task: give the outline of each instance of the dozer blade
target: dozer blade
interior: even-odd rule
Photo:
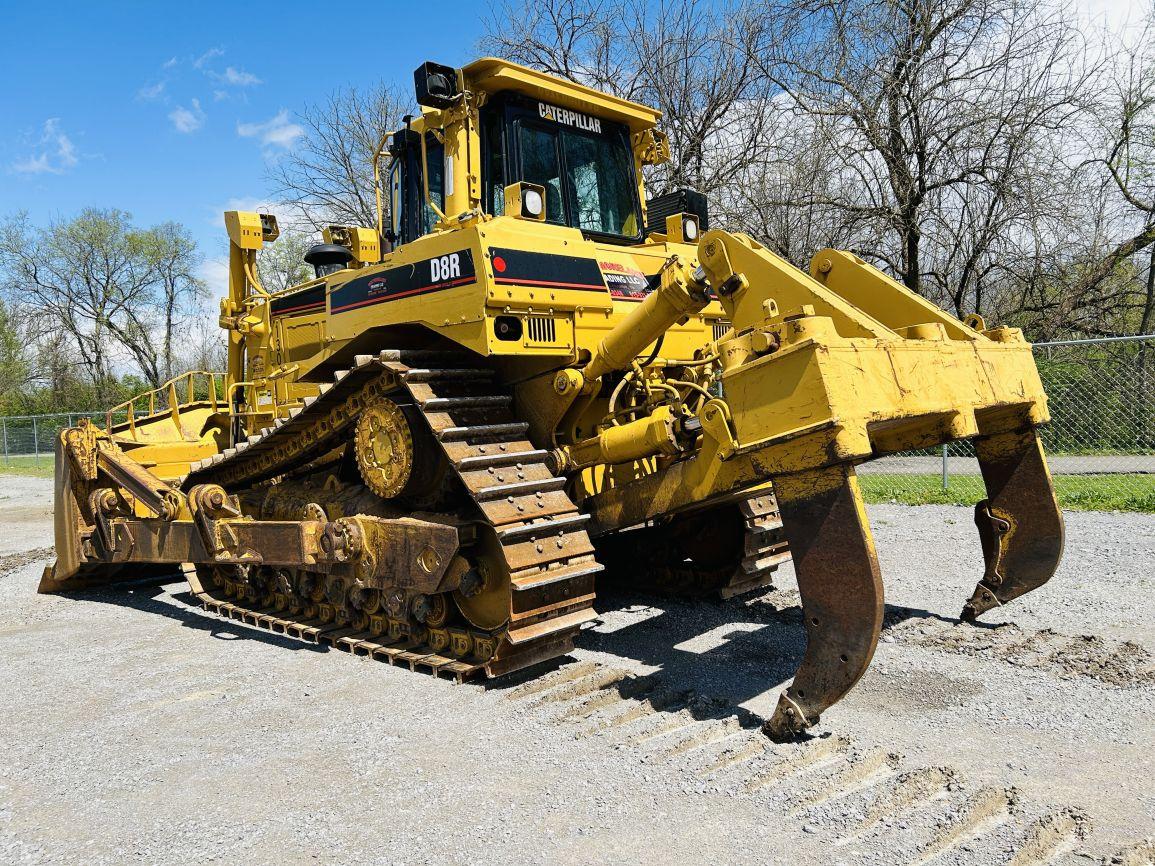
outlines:
[[[963,609],[962,619],[972,621],[985,612],[1046,584],[1055,571],[1063,551],[1064,539],[1063,522],[1037,430],[1004,433],[976,439],[974,444],[988,496],[976,506],[975,519],[979,531],[985,563],[984,576]]]
[[[840,465],[783,476],[774,480],[788,544],[793,556],[803,608],[807,638],[805,654],[791,685],[781,694],[774,714],[764,725],[763,731],[775,741],[787,740],[817,723],[822,712],[842,698],[866,671],[877,645],[884,614],[884,596],[879,566],[855,472],[851,466]]]

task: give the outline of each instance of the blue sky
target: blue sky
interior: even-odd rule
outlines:
[[[130,2],[123,0],[62,0],[52,3],[3,1],[0,53],[0,217],[26,209],[37,222],[73,215],[85,206],[122,207],[143,226],[170,219],[186,224],[200,243],[214,294],[222,288],[223,210],[232,206],[249,209],[269,201],[266,165],[292,148],[300,135],[294,114],[342,85],[396,81],[411,89],[411,71],[426,58],[457,65],[475,58],[488,5],[444,0],[436,4],[388,2],[329,6],[314,3]],[[1076,0],[1087,18],[1114,25],[1135,18],[1149,0]]]
[[[64,2],[48,4],[4,2],[0,51],[0,218],[24,209],[38,222],[72,215],[85,206],[118,207],[131,212],[139,225],[175,219],[192,230],[207,258],[219,258],[223,231],[220,213],[227,207],[261,202],[267,199],[266,163],[291,149],[299,135],[294,113],[343,85],[398,80],[411,90],[412,70],[427,58],[459,66],[476,56],[486,5],[445,0],[434,5],[393,3],[331,5],[297,2],[254,4],[206,2]]]

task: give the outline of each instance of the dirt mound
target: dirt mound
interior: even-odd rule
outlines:
[[[4,577],[16,570],[30,563],[52,558],[54,554],[54,548],[44,547],[27,551],[0,556],[0,577]]]
[[[1155,656],[1145,647],[1130,641],[1115,641],[1092,635],[1066,635],[1047,629],[1028,631],[1012,624],[988,627],[938,618],[907,608],[896,608],[888,611],[883,633],[896,641],[967,656],[1000,660],[1018,667],[1041,670],[1065,678],[1088,677],[1110,685],[1125,687],[1155,686]]]

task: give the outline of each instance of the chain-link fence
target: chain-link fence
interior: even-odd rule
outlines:
[[[1151,336],[1035,344],[1036,359],[1049,399],[1052,422],[1042,432],[1060,501],[1066,508],[1142,510],[1155,513],[1155,337]],[[972,504],[986,496],[971,443],[961,442],[936,450],[898,454],[860,466],[861,484],[869,501]],[[105,413],[74,413],[2,418],[3,454],[0,470],[49,473],[52,467],[54,443],[60,430],[88,417],[103,424]],[[123,409],[115,420],[124,421]]]
[[[1065,508],[1136,510],[1155,512],[1155,334],[1147,336],[1035,344],[1035,356],[1048,399],[1052,421],[1041,432],[1060,502]],[[931,451],[901,453],[860,467],[863,489],[871,501],[972,504],[986,496],[972,444],[961,442]]]
[[[51,474],[53,468],[55,444],[60,431],[77,425],[81,419],[87,418],[103,427],[109,418],[107,412],[74,412],[27,416],[0,416],[0,434],[2,438],[2,458],[0,462],[0,471],[30,472],[36,474]],[[122,422],[128,417],[123,410],[112,416],[113,423]],[[142,417],[147,413],[138,411],[135,416]]]

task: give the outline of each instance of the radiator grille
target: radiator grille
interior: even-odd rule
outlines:
[[[556,328],[555,319],[551,317],[530,316],[527,320],[527,338],[530,343],[556,343]]]
[[[716,320],[713,324],[713,339],[716,341],[721,340],[731,328],[731,324],[729,321],[721,320]]]

